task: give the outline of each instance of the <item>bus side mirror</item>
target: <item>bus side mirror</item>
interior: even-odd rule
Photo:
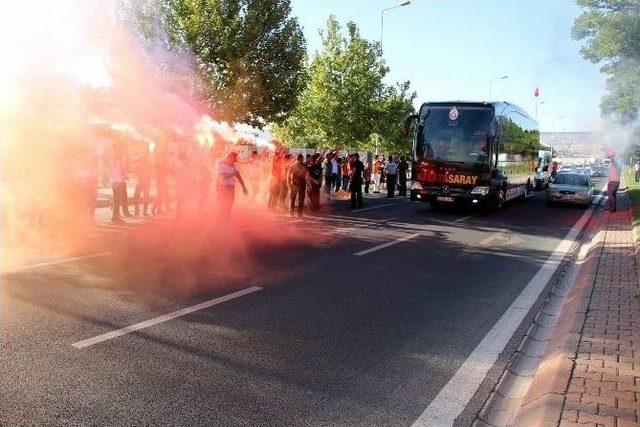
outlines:
[[[413,120],[417,120],[419,116],[417,114],[413,114],[406,117],[403,123],[402,135],[405,137],[408,136],[411,123]]]

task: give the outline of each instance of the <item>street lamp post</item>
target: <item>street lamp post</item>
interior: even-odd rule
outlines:
[[[380,39],[380,46],[382,50],[383,39],[384,21],[384,13],[390,10],[410,5],[411,3],[410,1],[407,1],[395,6],[383,9],[381,12],[381,18]]]
[[[541,101],[541,102],[536,101],[535,106],[535,119],[538,120],[538,106],[541,105],[545,104],[545,101]]]
[[[493,100],[492,99],[492,86],[493,82],[499,80],[503,80],[509,78],[508,74],[504,76],[498,77],[493,78],[489,80],[489,101]]]

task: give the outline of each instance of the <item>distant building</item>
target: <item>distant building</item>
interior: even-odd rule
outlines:
[[[601,133],[595,132],[541,132],[541,143],[552,147],[557,157],[566,157],[570,158],[577,157],[602,157],[604,147]]]

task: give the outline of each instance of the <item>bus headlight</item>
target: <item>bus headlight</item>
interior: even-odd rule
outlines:
[[[412,181],[410,187],[411,190],[416,190],[420,191],[424,189],[423,188],[422,186],[419,182],[413,181]]]
[[[472,194],[476,194],[480,195],[485,196],[489,193],[490,189],[490,187],[488,186],[479,186],[473,188],[470,193]]]

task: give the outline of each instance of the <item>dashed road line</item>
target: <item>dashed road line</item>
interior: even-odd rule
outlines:
[[[398,203],[390,203],[386,204],[368,207],[366,208],[356,209],[355,212],[359,212],[358,213],[366,211],[373,210],[395,205]]]
[[[230,294],[207,301],[166,314],[116,330],[87,339],[70,344],[75,348],[80,349],[84,348],[109,340],[159,324],[209,307],[217,305],[230,300],[235,299],[248,294],[262,290],[261,287],[254,286]]]
[[[362,256],[386,248],[408,240],[418,237],[422,235],[422,233],[416,233],[414,234],[408,235],[398,239],[382,244],[376,246],[362,251],[357,252],[352,255],[356,256]]]
[[[469,214],[471,215],[464,216],[457,219],[451,222],[455,223],[460,223],[472,218],[476,216],[478,214]]]
[[[112,252],[103,252],[89,255],[73,257],[62,259],[43,262],[37,263],[15,268],[10,271],[15,272],[28,270],[43,267],[60,264],[76,261],[101,257],[107,256],[112,254]]]

